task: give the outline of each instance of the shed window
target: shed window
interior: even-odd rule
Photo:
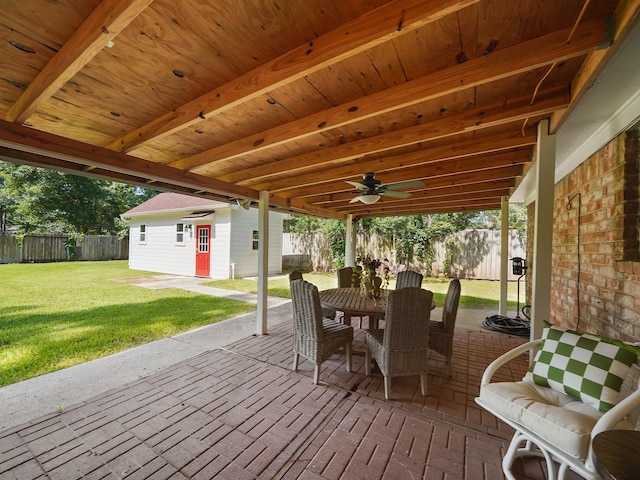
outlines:
[[[176,243],[182,245],[186,244],[185,243],[185,225],[182,223],[177,223],[176,226]]]
[[[257,230],[253,230],[252,237],[252,249],[254,250],[258,250],[259,246],[259,233]]]
[[[140,224],[139,229],[139,243],[144,244],[146,244],[147,240],[147,224]]]

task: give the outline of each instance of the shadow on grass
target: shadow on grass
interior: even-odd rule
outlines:
[[[0,311],[0,386],[6,385],[71,366],[193,329],[250,312],[255,311],[256,305],[229,299],[200,295],[185,297],[170,297],[141,302],[96,307],[62,313],[42,314],[28,314],[29,306],[15,307]]]

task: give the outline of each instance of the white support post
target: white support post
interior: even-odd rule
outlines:
[[[269,247],[268,243],[269,237],[269,191],[259,191],[259,198],[258,239],[258,284],[257,307],[257,335],[263,335],[267,334],[267,312],[268,290],[268,255]]]
[[[501,200],[501,240],[500,273],[500,288],[499,313],[502,317],[507,315],[508,287],[509,246],[509,208],[508,197],[504,196]]]
[[[549,120],[542,120],[538,126],[537,151],[535,167],[536,171],[536,182],[534,250],[532,264],[532,280],[531,339],[541,338],[544,320],[550,321],[553,226],[556,137],[548,134]]]
[[[354,227],[353,215],[348,213],[346,221],[346,227],[345,250],[345,266],[349,266],[351,267],[355,266],[356,235],[356,230]]]

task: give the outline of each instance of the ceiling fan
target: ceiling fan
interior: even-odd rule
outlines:
[[[374,172],[368,172],[363,174],[363,178],[362,182],[345,181],[363,192],[353,198],[350,203],[358,201],[367,204],[371,204],[377,202],[381,196],[385,196],[395,198],[408,198],[412,194],[400,190],[420,187],[425,185],[422,181],[418,180],[400,182],[383,185],[381,181],[376,179]]]

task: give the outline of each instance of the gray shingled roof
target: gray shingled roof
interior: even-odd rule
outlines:
[[[195,211],[216,208],[228,208],[229,204],[222,202],[174,193],[161,193],[156,196],[122,214],[123,217],[145,213],[168,211]]]

